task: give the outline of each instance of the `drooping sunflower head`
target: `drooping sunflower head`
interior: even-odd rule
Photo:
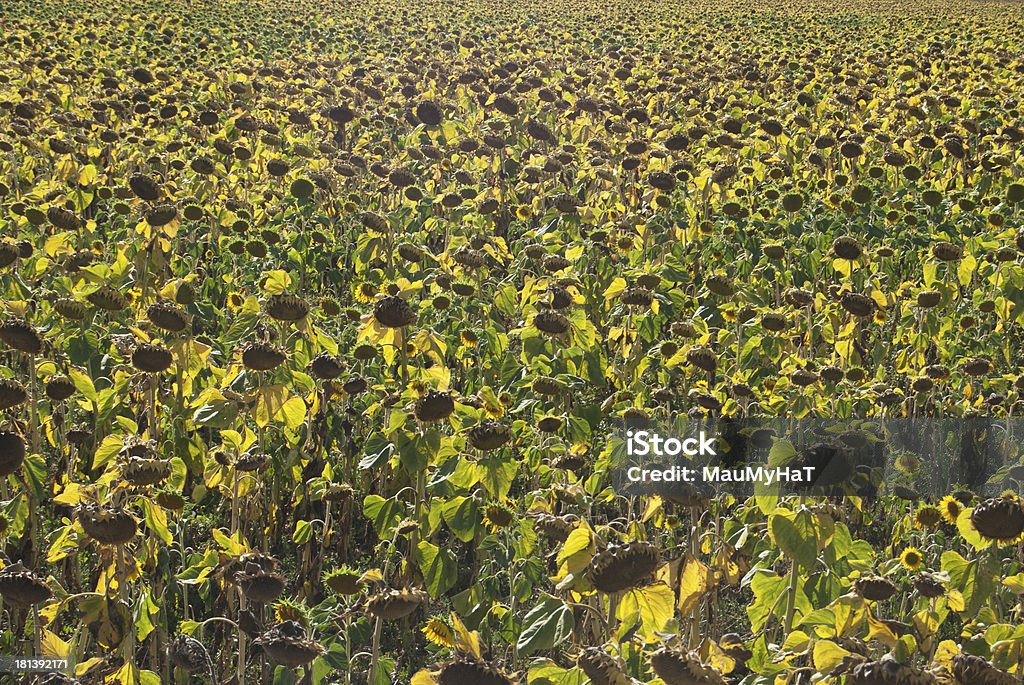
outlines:
[[[1024,506],[1017,497],[1009,495],[999,498],[991,498],[980,503],[972,510],[970,518],[972,527],[985,539],[1001,545],[1013,544],[1020,540],[1024,537]]]
[[[364,584],[361,573],[357,570],[348,566],[342,566],[325,574],[324,579],[324,583],[333,591],[339,594],[348,596],[357,594],[362,591]]]
[[[943,512],[937,507],[929,505],[923,507],[916,512],[914,521],[915,527],[924,530],[928,530],[933,529],[939,525],[943,518]]]
[[[431,618],[423,628],[422,631],[429,642],[438,646],[449,649],[455,646],[455,637],[452,629],[443,618],[435,616]]]
[[[379,292],[379,289],[377,285],[368,281],[363,281],[355,288],[354,293],[355,299],[360,302],[366,303],[373,302],[376,296]]]
[[[515,518],[515,514],[514,510],[504,503],[495,501],[488,504],[484,513],[485,523],[493,529],[497,529],[506,528],[514,522]]]

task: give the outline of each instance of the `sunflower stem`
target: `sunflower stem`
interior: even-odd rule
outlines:
[[[368,678],[368,685],[375,685],[380,653],[380,645],[383,623],[381,617],[376,617],[374,625],[374,630],[372,638],[372,650],[371,663]]]

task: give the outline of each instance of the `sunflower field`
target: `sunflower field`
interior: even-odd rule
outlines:
[[[1024,6],[1017,0],[306,0],[3,0],[0,24],[0,683],[120,685],[1020,685],[1024,669],[1024,290]],[[707,422],[740,426],[756,420],[844,422],[818,439],[851,445],[881,442],[899,421],[958,427],[956,441],[936,432],[901,451],[885,474],[853,470],[841,496],[763,492],[709,497],[623,489],[615,478],[625,459],[620,428]],[[764,430],[745,433],[774,463],[803,458],[808,446]],[[942,459],[980,464],[934,486]],[[17,658],[52,662],[35,671]]]

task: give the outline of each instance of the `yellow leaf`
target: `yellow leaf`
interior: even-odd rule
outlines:
[[[107,676],[104,682],[117,685],[137,685],[138,679],[138,672],[132,663],[128,662],[123,665],[119,670],[114,673]]]
[[[224,532],[219,529],[212,529],[212,535],[214,539],[229,556],[237,556],[247,551],[247,546],[243,544],[236,539],[241,537],[240,533],[236,533],[234,537],[228,537]]]
[[[82,186],[87,186],[93,183],[96,179],[98,175],[97,169],[94,165],[90,164],[81,168],[78,175],[78,183]]]
[[[811,639],[808,634],[801,630],[795,630],[787,636],[782,647],[782,651],[794,654],[804,654],[810,649],[811,643]]]
[[[821,673],[827,674],[833,670],[846,658],[852,654],[830,640],[820,640],[815,643],[813,654],[813,662],[816,669]]]
[[[384,579],[383,574],[380,569],[373,568],[367,571],[361,576],[360,580],[361,584],[383,582]]]
[[[713,567],[719,572],[720,578],[730,585],[736,585],[741,579],[743,574],[739,566],[732,559],[732,547],[724,546],[718,549],[712,561]]]
[[[451,612],[451,616],[456,642],[456,646],[465,653],[471,654],[480,660],[482,652],[480,642],[479,635],[476,631],[470,632],[455,612]]]
[[[658,496],[651,496],[648,499],[646,508],[642,518],[642,522],[647,522],[662,512],[663,508],[663,504],[662,499]]]
[[[74,507],[83,501],[84,497],[81,486],[72,482],[68,482],[61,493],[52,499],[54,503],[70,507]]]
[[[589,563],[596,551],[592,530],[585,522],[570,533],[558,555],[555,562],[561,566],[564,562],[569,573],[575,574],[584,569]]]
[[[47,256],[52,257],[62,254],[72,252],[73,239],[66,233],[58,233],[46,239],[43,250]]]
[[[951,640],[945,640],[940,642],[936,649],[933,661],[938,666],[942,666],[948,668],[952,666],[953,657],[959,654],[960,650],[957,644]]]
[[[710,642],[710,664],[721,673],[727,675],[732,673],[735,669],[737,664],[736,659],[730,656],[720,647],[718,643]]]
[[[965,601],[961,591],[954,589],[949,589],[946,595],[948,608],[957,613],[962,613],[965,609]]]
[[[625,620],[632,615],[639,615],[641,622],[640,634],[649,641],[656,639],[655,633],[664,631],[668,623],[673,618],[673,605],[674,595],[671,588],[663,583],[656,583],[643,588],[631,590],[621,598],[617,612],[617,617],[621,620]]]
[[[301,426],[305,420],[306,416],[306,406],[301,397],[292,397],[283,404],[275,416],[276,419],[283,421],[288,428],[294,430]]]
[[[893,650],[898,642],[897,636],[887,625],[876,619],[869,613],[867,617],[869,628],[868,640],[875,639]]]
[[[627,284],[624,278],[618,277],[609,285],[604,294],[605,299],[608,300],[612,299],[618,295],[626,289]]]
[[[977,259],[972,255],[968,254],[963,258],[959,264],[957,271],[960,284],[965,287],[969,287],[975,270],[977,265]]]
[[[261,387],[257,393],[257,399],[254,418],[258,426],[265,427],[269,424],[271,418],[276,416],[288,400],[289,396],[287,388],[281,384],[270,385],[272,386]]]
[[[56,616],[63,607],[63,602],[52,602],[39,608],[40,625],[48,625],[52,623]]]
[[[852,340],[841,340],[836,342],[835,349],[838,356],[842,359],[847,360],[851,358],[854,349]]]
[[[93,669],[104,662],[105,660],[99,657],[94,657],[79,663],[75,666],[75,670],[74,672],[76,677],[81,677],[85,675]]]
[[[923,610],[913,615],[912,619],[918,634],[924,639],[928,639],[936,633],[940,622],[938,613],[933,611]]]
[[[417,672],[410,680],[410,685],[436,685],[437,679],[433,673],[425,669],[424,669]]]
[[[679,596],[677,607],[682,614],[689,614],[697,608],[701,599],[712,587],[714,575],[710,568],[697,559],[687,556],[684,562],[684,568],[680,579]]]
[[[46,657],[59,658],[67,658],[70,653],[70,645],[55,634],[48,630],[44,630],[41,642],[42,655]]]
[[[291,284],[292,280],[290,275],[286,271],[280,270],[272,270],[267,273],[263,286],[264,293],[268,295],[281,294],[286,292]]]

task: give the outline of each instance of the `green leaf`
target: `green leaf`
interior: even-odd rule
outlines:
[[[561,600],[550,595],[545,595],[540,604],[533,608],[523,619],[523,627],[517,643],[517,651],[522,656],[551,648],[567,639],[575,628],[575,621],[572,609]]]
[[[151,593],[147,591],[143,591],[142,595],[136,607],[134,614],[134,619],[137,636],[140,642],[144,640],[155,630],[156,626],[153,620],[159,613],[160,609],[159,605],[153,601]]]
[[[447,549],[442,549],[424,540],[419,542],[416,552],[416,558],[424,577],[426,588],[431,597],[435,599],[451,589],[457,580],[457,561],[453,553]]]
[[[369,495],[363,501],[363,513],[373,524],[377,534],[381,537],[388,537],[388,533],[400,521],[402,512],[399,503],[394,499],[386,499],[378,495]]]
[[[298,520],[296,524],[294,533],[292,537],[294,543],[299,544],[305,544],[312,538],[313,532],[313,527],[309,521],[303,520]]]
[[[445,503],[442,510],[442,516],[451,531],[463,542],[469,542],[473,540],[478,530],[480,523],[479,509],[472,498],[461,496],[452,499]]]
[[[42,501],[46,499],[47,467],[45,462],[42,456],[38,454],[30,454],[25,457],[23,464],[25,474],[37,501]]]
[[[489,494],[496,499],[504,499],[510,489],[519,468],[519,463],[511,459],[503,459],[499,457],[493,457],[488,459],[479,461],[477,465],[477,472],[480,477],[480,481]]]
[[[778,547],[790,558],[796,560],[805,570],[812,570],[816,563],[818,552],[818,538],[814,518],[810,511],[804,509],[798,512],[794,512],[784,509],[779,509],[769,517],[769,530]]]
[[[142,670],[139,674],[139,681],[140,685],[161,685],[161,680],[160,675],[152,671],[146,670]]]
[[[755,600],[747,608],[747,614],[751,624],[752,631],[756,633],[762,629],[772,614],[773,608],[777,611],[781,596],[787,589],[787,579],[772,573],[762,572],[756,574],[751,581],[751,589],[755,596]]]
[[[994,592],[996,587],[996,574],[998,570],[998,564],[990,558],[986,558],[984,565],[982,559],[968,561],[958,553],[952,550],[948,550],[941,555],[941,569],[950,574],[950,587],[961,592],[964,599],[966,615],[973,616],[982,608]]]
[[[197,425],[223,429],[234,425],[238,416],[238,405],[226,399],[214,399],[198,407],[193,416],[193,420]]]
[[[89,400],[93,402],[98,402],[98,395],[95,387],[89,375],[80,370],[75,368],[70,368],[68,374],[76,388],[80,392]]]
[[[586,675],[578,668],[565,669],[548,660],[530,667],[528,673],[528,685],[583,685],[587,680]]]
[[[376,468],[385,464],[391,457],[394,452],[395,448],[394,444],[388,441],[379,433],[373,433],[367,440],[363,449],[364,455],[359,464],[359,469],[369,469]]]
[[[96,470],[103,467],[120,452],[123,446],[123,442],[121,437],[117,435],[107,435],[97,448],[93,458],[92,469]]]
[[[297,676],[297,672],[293,669],[282,666],[278,666],[274,672],[272,685],[295,685]]]
[[[378,661],[378,668],[375,680],[371,685],[392,685],[393,682],[392,677],[396,667],[396,661],[390,657],[381,657]]]
[[[792,443],[786,440],[775,439],[768,455],[768,465],[773,468],[787,465],[798,454]]]

